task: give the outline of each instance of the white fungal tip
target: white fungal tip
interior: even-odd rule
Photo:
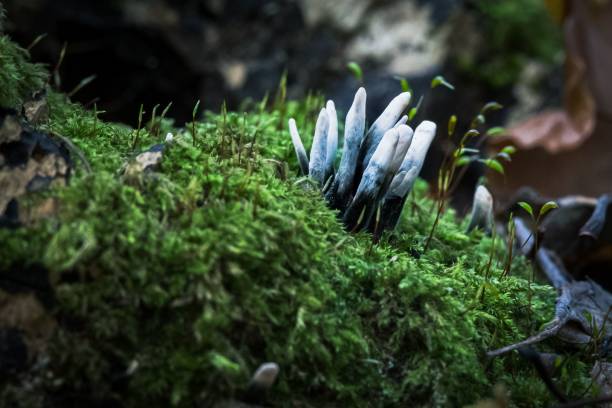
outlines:
[[[485,205],[487,209],[492,207],[493,199],[491,194],[487,188],[483,185],[479,185],[476,190],[475,192],[474,201],[480,205]]]
[[[360,87],[357,91],[355,95],[355,99],[365,99],[367,95],[365,88],[361,87]]]
[[[251,380],[252,384],[265,389],[270,388],[274,383],[279,373],[280,369],[278,364],[273,362],[266,362],[268,363],[261,364],[255,372]]]
[[[479,184],[474,194],[474,198],[470,223],[468,227],[468,232],[477,227],[483,228],[487,233],[490,232],[493,220],[493,198],[491,194],[485,186]]]
[[[413,130],[409,126],[405,125],[400,125],[394,129],[398,132],[398,143],[393,157],[392,164],[390,170],[393,176],[397,172],[401,165],[403,161],[412,142],[413,134]]]
[[[405,124],[402,124],[398,126],[397,129],[400,133],[400,137],[403,135],[412,135],[413,131],[411,127]]]
[[[173,139],[173,134],[169,132],[169,134],[168,132],[165,138],[165,143],[172,143]]]
[[[435,131],[437,127],[437,126],[434,122],[425,120],[426,121],[422,121],[417,128],[417,129],[427,131]]]
[[[326,133],[329,125],[329,116],[328,112],[325,107],[323,108],[322,108],[317,119],[316,125],[315,128],[315,134],[317,131],[322,131],[324,128]]]
[[[371,158],[369,164],[374,164],[380,166],[390,166],[395,151],[398,143],[399,133],[396,128],[392,128],[385,132],[384,136]]]
[[[403,115],[398,121],[395,125],[394,127],[398,127],[404,125],[408,122],[408,117],[407,115]]]
[[[288,122],[290,133],[293,139],[297,134],[298,134],[296,122],[294,118],[290,118],[288,121]]]
[[[403,92],[400,94],[395,98],[393,99],[400,100],[405,104],[407,105],[410,102],[411,98],[411,93],[409,92]]]

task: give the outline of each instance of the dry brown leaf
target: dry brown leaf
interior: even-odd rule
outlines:
[[[522,123],[508,129],[508,133],[507,138],[520,149],[532,149],[540,146],[550,153],[555,153],[578,146],[586,137],[575,129],[571,120],[565,111],[557,110],[559,111],[549,111],[535,116]]]
[[[580,0],[568,2],[570,11],[564,22],[566,50],[565,73],[564,109],[545,112],[535,116],[509,129],[507,136],[498,140],[506,143],[510,142],[524,149],[540,147],[553,154],[577,148],[593,134],[597,114],[612,115],[612,83],[608,74],[612,71],[612,2],[598,3]],[[550,0],[546,2],[553,14],[566,13],[558,1]]]

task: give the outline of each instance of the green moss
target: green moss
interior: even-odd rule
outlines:
[[[516,276],[500,279],[503,245],[479,233],[465,235],[466,224],[450,211],[444,215],[428,253],[421,249],[434,217],[424,183],[419,183],[405,210],[398,233],[373,246],[371,236],[348,234],[320,196],[294,177],[297,168],[283,120],[289,114],[297,117],[301,129],[313,125],[317,98],[271,110],[255,106],[246,113],[208,114],[196,125],[195,141],[189,130],[176,131],[175,142],[166,150],[160,172],[128,185],[118,175],[118,169],[133,153],[134,130],[107,123],[55,93],[50,96],[52,130],[71,139],[90,161],[94,172],[77,171],[69,186],[26,198],[20,204],[32,207],[50,195],[60,203],[57,215],[16,230],[0,229],[0,270],[40,263],[48,270],[57,300],[52,312],[60,325],[47,346],[48,361],[0,391],[0,405],[17,406],[45,397],[61,406],[80,401],[112,402],[127,406],[210,405],[241,393],[254,369],[265,360],[278,362],[282,371],[270,399],[276,406],[462,406],[489,395],[494,384],[505,383],[516,406],[544,406],[551,398],[529,364],[512,355],[488,362],[484,351],[522,339],[552,317],[555,297],[552,287],[534,284],[531,319],[528,306],[527,262],[516,258],[513,268]],[[559,380],[571,395],[577,395],[588,386],[587,366],[574,362]],[[142,130],[140,147],[160,142],[157,132]],[[484,277],[491,252],[495,257],[489,279]]]
[[[30,97],[33,92],[41,90],[45,85],[48,75],[42,65],[36,64],[30,62],[28,52],[11,41],[8,36],[2,35],[0,29],[0,107],[13,108],[19,107],[24,100]],[[0,14],[0,27],[2,18]]]
[[[291,175],[284,181],[281,161],[291,156],[290,139],[276,129],[277,113],[209,115],[198,126],[197,147],[185,132],[166,153],[161,173],[136,187],[126,185],[115,175],[119,164],[130,156],[131,130],[95,121],[92,114],[56,99],[51,129],[61,130],[90,158],[95,173],[78,175],[67,188],[49,193],[61,200],[61,209],[55,218],[15,232],[0,230],[3,245],[0,268],[39,261],[50,271],[58,299],[57,316],[73,323],[60,328],[49,347],[55,382],[45,391],[60,393],[66,389],[105,398],[117,392],[111,379],[136,361],[139,365],[118,397],[129,407],[162,400],[186,405],[195,400],[216,401],[241,389],[258,363],[270,360],[280,363],[283,372],[272,399],[281,405],[293,402],[385,405],[410,402],[440,406],[470,403],[487,394],[493,383],[505,382],[517,401],[548,401],[547,394],[527,365],[514,357],[496,360],[489,369],[483,351],[520,339],[551,316],[555,295],[550,287],[534,285],[533,325],[527,325],[527,282],[519,277],[500,279],[497,267],[487,283],[483,274],[493,242],[479,233],[465,235],[465,226],[449,212],[443,219],[431,250],[423,255],[420,248],[433,220],[423,184],[405,213],[399,235],[374,247],[367,235],[348,235],[317,193],[302,190]],[[515,270],[527,268],[525,261],[517,260]],[[496,259],[504,255],[498,244]]]

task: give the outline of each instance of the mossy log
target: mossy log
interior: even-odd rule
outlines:
[[[418,181],[400,218],[395,237],[373,244],[368,233],[349,234],[317,190],[302,188],[290,136],[280,130],[289,114],[307,134],[313,134],[312,123],[323,100],[289,102],[275,109],[262,105],[247,107],[245,112],[207,113],[195,123],[178,130],[160,119],[140,131],[109,123],[58,94],[49,92],[50,119],[38,130],[62,135],[82,151],[92,171],[76,162],[69,184],[22,195],[19,208],[35,208],[49,198],[58,204],[55,210],[15,229],[0,228],[0,289],[10,294],[15,280],[25,281],[39,270],[42,285],[21,287],[22,297],[34,296],[43,307],[50,329],[41,348],[29,347],[24,326],[12,325],[27,347],[27,358],[1,374],[0,406],[55,406],[103,404],[113,406],[209,406],[245,395],[252,374],[263,362],[276,362],[281,371],[265,402],[277,406],[462,406],[488,396],[495,385],[504,383],[514,406],[543,406],[552,399],[528,363],[513,355],[489,361],[485,351],[522,340],[554,315],[555,289],[543,284],[528,285],[526,260],[517,256],[512,268],[516,276],[503,277],[501,268],[484,273],[492,255],[504,259],[503,245],[477,231],[466,233],[467,222],[446,211],[427,253],[422,247],[434,217],[425,183]],[[124,163],[149,147],[160,143],[167,130],[175,133],[152,176],[129,184],[119,173]],[[561,379],[569,394],[582,392],[590,384],[587,365],[569,359]],[[277,172],[279,163],[285,163],[290,171]],[[2,329],[12,329],[1,319]]]

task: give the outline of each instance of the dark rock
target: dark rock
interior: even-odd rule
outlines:
[[[23,115],[31,124],[36,125],[43,123],[48,121],[49,117],[49,107],[47,102],[46,93],[47,92],[43,91],[35,94],[31,100],[27,101],[23,104]]]
[[[126,162],[121,170],[122,177],[127,183],[137,184],[143,175],[149,174],[158,170],[161,164],[163,156],[163,152],[166,147],[166,143],[162,144],[157,144],[131,158],[128,162]]]
[[[28,123],[18,116],[15,111],[5,110],[0,110],[0,226],[13,227],[20,224],[18,202],[20,197],[28,193],[40,191],[56,185],[65,185],[69,180],[72,164],[69,152],[64,143],[56,141],[54,137],[49,134],[37,131],[31,128]]]

